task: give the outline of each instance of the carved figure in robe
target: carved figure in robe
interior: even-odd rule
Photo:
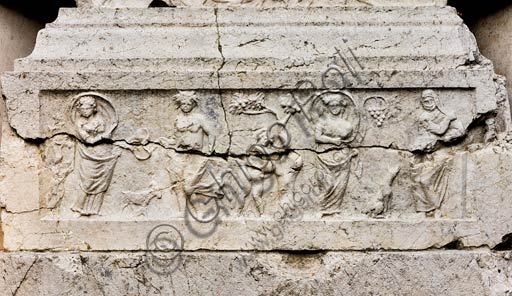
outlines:
[[[315,126],[315,139],[317,143],[326,144],[332,144],[338,146],[351,137],[354,131],[354,127],[351,122],[344,118],[344,114],[347,103],[341,95],[337,93],[325,93],[320,98],[320,105],[317,111],[319,114],[318,120]]]
[[[77,105],[76,107],[79,114],[76,120],[76,125],[80,138],[89,144],[93,144],[101,140],[106,130],[106,123],[103,117],[97,112],[97,108],[96,99],[92,96],[83,96],[77,101]]]
[[[83,145],[78,149],[79,153],[79,170],[80,186],[83,193],[77,200],[72,209],[82,215],[95,215],[99,213],[103,202],[104,194],[109,188],[116,163],[120,153],[115,153],[112,144],[90,145]],[[71,113],[72,120],[80,138],[88,144],[96,144],[103,139],[109,138],[112,132],[117,125],[117,118],[114,110],[112,106],[108,101],[97,94],[91,93],[86,93],[80,95],[75,99]]]
[[[428,154],[425,159],[413,165],[412,176],[414,183],[412,190],[416,203],[416,212],[425,212],[427,216],[439,217],[440,213],[439,211],[446,197],[448,190],[451,162],[450,158],[444,158],[435,160]]]
[[[348,184],[351,172],[352,160],[358,154],[356,150],[352,149],[346,149],[343,151],[335,151],[317,155],[317,172],[315,176],[320,187],[323,193],[321,197],[321,206],[323,211],[331,213],[338,211],[341,207],[346,189]]]
[[[416,150],[421,150],[427,152],[433,151],[438,141],[446,142],[447,143],[457,139],[465,135],[466,132],[462,124],[453,112],[444,110],[437,94],[432,90],[429,89],[422,92],[421,105],[424,111],[421,114],[418,123],[418,135],[415,141],[414,148]]]
[[[110,185],[117,160],[121,154],[113,153],[111,145],[102,145],[90,147],[79,147],[79,153],[80,159],[79,166],[80,186],[84,194],[77,201],[73,207],[73,210],[78,212],[83,215],[95,215],[99,213],[103,202],[104,195]]]
[[[350,97],[347,93],[339,92],[326,92],[321,94],[313,101],[312,106],[318,115],[315,126],[315,139],[318,144],[332,144],[338,146],[352,141],[356,132],[356,126],[345,113],[349,103]],[[328,212],[335,212],[340,209],[350,176],[352,163],[352,159],[358,154],[356,150],[350,149],[345,149],[342,151],[337,151],[320,154],[317,155],[317,172],[315,175],[322,191],[321,204],[322,210]]]
[[[215,173],[222,170],[225,166],[225,163],[212,160],[206,160],[201,166],[198,171],[193,174],[190,178],[184,180],[183,189],[186,200],[186,209],[193,219],[201,223],[210,223],[218,217],[222,206],[219,201],[224,198],[224,192],[222,189],[222,180],[220,181],[216,179]]]

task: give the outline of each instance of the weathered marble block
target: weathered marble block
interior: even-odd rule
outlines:
[[[266,8],[277,7],[327,7],[332,6],[336,7],[343,6],[433,6],[439,6],[446,5],[447,0],[354,0],[309,0],[305,1],[299,0],[272,0],[270,1],[262,0],[180,0],[76,0],[78,8],[86,7],[87,8],[94,7],[117,8],[137,8],[160,7],[252,7]]]
[[[174,232],[177,250],[249,250],[422,250],[456,244],[463,247],[496,246],[512,229],[511,174],[510,110],[502,77],[496,76],[491,63],[481,55],[471,34],[452,8],[429,5],[442,2],[423,1],[423,7],[361,7],[349,5],[336,7],[240,8],[146,8],[149,1],[123,2],[122,6],[139,7],[118,9],[116,1],[78,3],[98,8],[63,9],[58,19],[40,32],[33,55],[17,61],[15,70],[2,77],[9,122],[1,147],[1,194],[4,247],[8,250],[50,250],[137,251],[151,249],[153,232],[164,224],[168,234]]]
[[[236,293],[242,295],[360,295],[506,295],[510,290],[512,271],[510,263],[510,252],[493,253],[479,250],[467,251],[441,251],[417,252],[332,252],[313,254],[257,253],[195,252],[183,253],[183,268],[172,274],[155,274],[145,266],[147,254],[122,252],[96,253],[87,252],[79,253],[62,252],[58,256],[27,252],[10,255],[0,254],[0,263],[15,272],[0,271],[0,284],[8,295],[63,295],[70,294],[75,296],[98,295],[125,295],[129,296],[158,294],[167,295],[232,295]]]

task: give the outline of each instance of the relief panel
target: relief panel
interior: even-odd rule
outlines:
[[[285,203],[298,196],[307,194],[311,203],[302,213],[312,219],[428,219],[468,219],[472,202],[465,197],[465,157],[463,152],[450,152],[449,144],[465,136],[469,114],[457,114],[444,108],[440,100],[440,92],[449,106],[454,106],[463,95],[471,96],[471,92],[441,91],[380,91],[380,95],[369,92],[330,89],[321,91],[281,92],[225,92],[220,96],[191,91],[135,93],[121,92],[45,93],[49,105],[68,99],[67,117],[56,114],[46,120],[53,133],[70,133],[56,136],[44,144],[45,167],[50,167],[41,174],[42,206],[53,210],[49,216],[75,218],[94,215],[99,219],[163,219],[167,217],[182,218],[188,213],[199,221],[207,222],[210,216],[268,218]],[[383,130],[401,122],[407,99],[416,99],[408,105],[417,105],[416,110],[407,111],[415,114],[407,139],[396,138],[403,146],[391,144],[389,149],[377,144],[388,140],[398,133],[388,134]],[[129,107],[133,104],[132,97],[152,98],[135,116]],[[397,101],[398,94],[403,95],[403,100]]]

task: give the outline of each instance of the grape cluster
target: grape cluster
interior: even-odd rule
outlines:
[[[263,100],[265,95],[259,93],[255,95],[250,95],[246,97],[240,94],[235,95],[234,99],[228,107],[229,113],[238,115],[242,114],[246,111],[260,111],[264,109]]]
[[[382,126],[383,123],[386,118],[386,114],[385,109],[373,108],[369,108],[368,111],[371,116],[377,121],[377,125],[378,127]]]

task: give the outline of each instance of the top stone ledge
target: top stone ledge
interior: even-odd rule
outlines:
[[[330,7],[353,6],[443,6],[447,5],[447,0],[307,0],[305,1],[299,0],[211,0],[76,0],[78,8],[84,7],[127,8],[147,8],[151,6],[153,2],[158,2],[159,6],[180,7],[236,7],[240,6],[249,7],[269,8],[274,7]]]

